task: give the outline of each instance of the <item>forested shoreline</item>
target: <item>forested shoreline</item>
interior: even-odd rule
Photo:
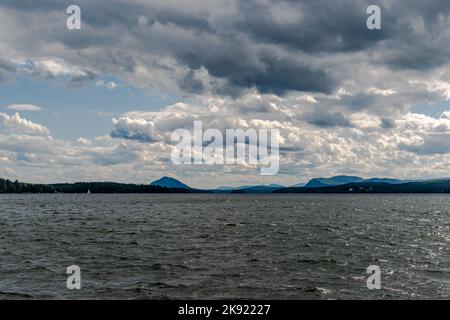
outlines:
[[[24,183],[17,181],[13,181],[5,179],[0,179],[0,194],[31,193],[73,193],[71,194],[80,193],[150,193],[190,193],[209,192],[207,191],[193,189],[169,188],[158,186],[147,185],[125,184],[109,182],[83,182],[75,183],[53,184],[36,184]]]

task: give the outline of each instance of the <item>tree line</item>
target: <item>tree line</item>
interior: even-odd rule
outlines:
[[[46,185],[42,184],[36,184],[22,183],[18,181],[12,181],[4,179],[0,179],[0,193],[82,193],[187,193],[204,192],[204,191],[192,189],[169,188],[158,186],[147,185],[125,184],[109,182],[86,182],[57,184],[50,184]]]
[[[2,179],[0,179],[0,193],[55,193],[55,189],[52,186],[46,185],[35,184],[21,183],[17,180],[13,182],[13,181]]]

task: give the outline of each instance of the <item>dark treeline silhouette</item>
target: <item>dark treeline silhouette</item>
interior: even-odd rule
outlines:
[[[0,193],[82,193],[159,193],[205,193],[210,191],[208,191],[193,189],[171,188],[167,188],[159,186],[144,185],[126,184],[107,182],[96,182],[88,183],[84,182],[69,184],[70,183],[60,184],[48,184],[50,185],[35,184],[21,183],[17,181],[13,182],[9,180],[0,179]]]
[[[87,182],[56,184],[36,184],[22,183],[18,181],[12,181],[4,179],[0,179],[0,194],[11,193],[68,193],[72,194],[79,193],[103,193],[107,194],[116,193],[136,193],[140,194],[163,193],[217,193],[217,190],[206,190],[179,188],[170,188],[154,185],[145,185],[127,184],[108,182]],[[375,182],[369,182],[349,183],[335,186],[315,187],[295,187],[270,189],[265,193],[450,193],[450,179],[409,182],[398,184],[394,184]],[[234,190],[229,193],[251,193],[251,187],[249,192],[247,189],[239,190]]]
[[[67,184],[53,184],[52,187],[55,188],[56,192],[63,193],[131,193],[190,193],[190,190],[186,189],[168,188],[157,186],[146,185],[124,184],[109,182],[103,182],[91,183],[79,182],[81,183]]]
[[[0,193],[53,193],[56,191],[55,190],[52,186],[44,185],[33,184],[23,183],[18,182],[17,180],[13,182],[13,181],[2,179],[0,179]]]

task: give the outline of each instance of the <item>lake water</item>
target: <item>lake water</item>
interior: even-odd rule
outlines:
[[[0,195],[0,298],[89,299],[220,299],[224,298],[277,299],[404,299],[450,298],[450,195],[208,195],[204,194],[122,195],[92,195]],[[81,290],[68,290],[66,286],[66,267],[77,264],[81,269]],[[368,290],[366,284],[368,265],[378,265],[381,269],[381,290]]]

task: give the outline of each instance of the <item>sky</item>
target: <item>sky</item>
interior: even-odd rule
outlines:
[[[305,182],[314,177],[326,177],[340,174],[415,179],[449,177],[450,142],[450,2],[446,0],[300,0],[108,0],[1,0],[0,5],[0,177],[28,182],[43,183],[86,181],[110,181],[145,184],[168,174],[198,188],[276,183],[287,185]],[[175,165],[170,158],[174,145],[170,134],[177,129],[192,129],[194,121],[202,121],[205,129],[250,128],[280,130],[280,170],[276,176],[261,176],[257,165]],[[73,3],[81,7],[81,30],[68,30],[66,8]],[[381,29],[369,30],[366,25],[368,6],[374,4],[381,8]]]

